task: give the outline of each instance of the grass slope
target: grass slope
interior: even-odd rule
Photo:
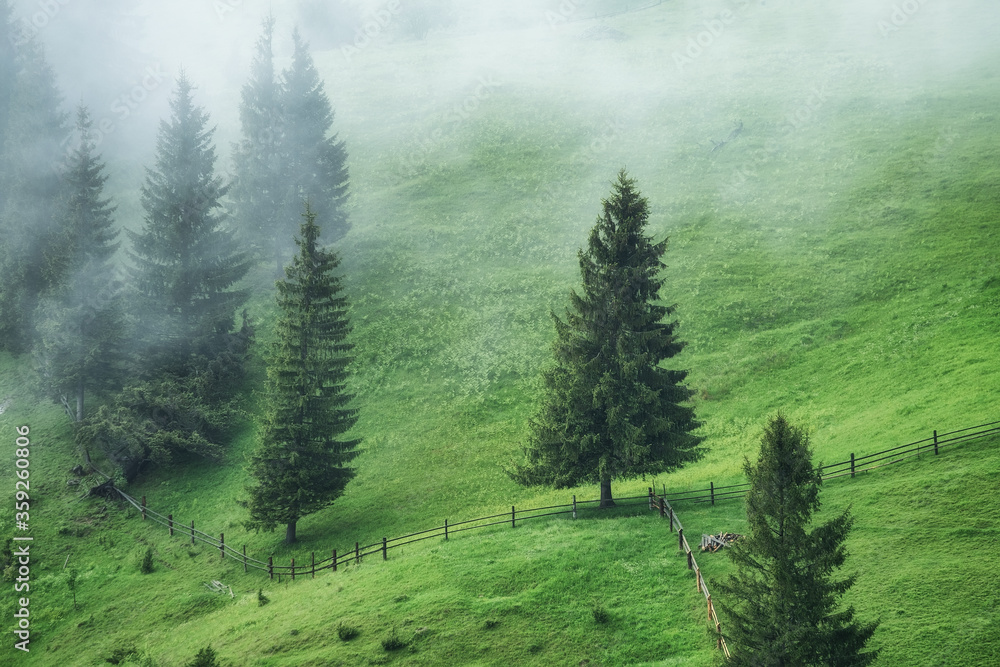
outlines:
[[[862,30],[833,10],[787,2],[718,4],[678,2],[596,24],[538,25],[490,34],[444,34],[419,42],[377,42],[348,62],[338,50],[316,54],[351,155],[354,228],[341,246],[355,324],[358,433],[366,440],[356,479],[336,505],[299,523],[300,546],[288,551],[276,535],[247,535],[241,527],[242,458],[253,444],[252,424],[234,434],[227,468],[188,464],[149,472],[130,492],[261,557],[297,559],[518,505],[546,505],[594,495],[593,488],[553,492],[516,488],[499,470],[523,441],[553,331],[547,312],[561,310],[578,279],[576,258],[616,170],[625,163],[653,207],[653,235],[671,237],[664,299],[677,303],[687,349],[676,363],[689,369],[708,449],[704,460],[655,483],[679,489],[737,480],[767,415],[780,408],[811,430],[817,460],[832,461],[997,418],[1000,271],[997,52],[985,38],[1000,26],[991,4],[923,5],[904,28],[883,39],[875,25],[892,11],[868,6]],[[547,521],[403,548],[389,559],[303,581],[272,583],[149,525],[119,507],[80,501],[63,485],[74,460],[70,429],[60,412],[27,392],[30,360],[3,359],[2,394],[14,400],[0,419],[0,434],[29,423],[33,434],[32,653],[16,658],[26,664],[99,665],[117,647],[136,646],[133,664],[182,665],[209,641],[230,664],[711,664],[716,658],[699,599],[663,523],[650,515]],[[999,460],[994,439],[852,480],[829,482],[822,497],[828,512],[852,504],[857,520],[848,568],[861,574],[851,598],[863,618],[881,617],[882,665],[995,664],[996,496],[988,491]],[[740,503],[678,508],[690,534],[740,529]],[[735,17],[699,56],[680,69],[672,56],[726,8]],[[73,609],[62,566],[66,556],[80,572],[79,609]],[[266,293],[252,304],[266,341],[274,306]],[[156,572],[141,576],[134,562],[149,544],[156,554]],[[211,578],[234,586],[235,601],[208,593]],[[642,494],[651,480],[616,484],[617,495]],[[716,152],[708,140],[725,138],[740,119],[744,132]],[[725,575],[721,557],[700,559],[710,578]],[[408,647],[388,653],[379,642],[394,630]],[[336,637],[341,620],[362,632],[348,643]],[[594,624],[595,603],[610,612],[610,624]],[[4,536],[13,532],[11,510],[0,513]],[[7,628],[14,599],[0,598]],[[256,607],[258,586],[272,603]]]

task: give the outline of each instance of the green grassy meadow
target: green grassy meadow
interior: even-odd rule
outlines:
[[[339,49],[314,54],[350,155],[353,229],[340,245],[354,328],[357,434],[365,439],[355,479],[332,508],[300,520],[298,546],[285,548],[282,533],[248,534],[242,527],[243,460],[253,446],[259,364],[244,394],[245,425],[233,431],[225,467],[190,461],[145,473],[127,492],[260,558],[288,562],[472,517],[598,496],[596,487],[553,491],[517,487],[501,471],[521,451],[553,335],[549,311],[562,312],[579,280],[577,255],[619,168],[626,166],[651,204],[651,234],[670,238],[662,299],[675,304],[686,351],[671,361],[686,369],[706,443],[703,460],[669,476],[615,483],[616,496],[642,495],[651,484],[679,490],[741,481],[743,457],[755,455],[764,420],[779,409],[809,430],[817,463],[840,461],[946,431],[1000,419],[1000,67],[1000,13],[990,2],[927,3],[885,37],[877,23],[891,20],[892,4],[837,8],[777,0],[765,3],[679,1],[605,20],[550,24],[541,10],[535,22],[490,32],[445,31],[421,41],[377,40],[348,60]],[[0,435],[2,469],[13,470],[14,426],[28,424],[32,434],[31,652],[21,654],[6,631],[0,664],[101,666],[119,648],[125,665],[181,666],[209,643],[228,665],[714,665],[720,660],[695,584],[665,523],[642,507],[539,520],[417,543],[333,572],[279,583],[147,522],[125,505],[79,498],[65,483],[77,461],[70,425],[60,409],[32,393],[31,359],[2,357]],[[856,518],[846,570],[859,576],[848,597],[862,619],[880,619],[878,665],[996,665],[1000,660],[998,438],[979,440],[823,487],[824,516],[850,506]],[[741,501],[676,506],[689,537],[745,527]],[[249,308],[266,345],[275,311],[267,269],[250,279],[259,290]],[[674,56],[724,11],[730,19],[699,55],[680,67]],[[220,148],[235,138],[236,107],[215,110]],[[728,571],[724,556],[698,556],[710,585]],[[15,597],[5,581],[2,628],[11,629]],[[66,583],[66,558],[79,574],[76,610]],[[154,550],[154,572],[141,575],[136,562],[148,546]],[[2,503],[3,539],[14,533],[12,503]],[[136,191],[113,192],[125,211],[136,211]],[[212,579],[231,585],[235,598],[207,591]],[[718,150],[711,149],[741,122],[744,131]],[[381,642],[392,634],[406,645],[387,651]],[[337,636],[342,624],[360,631],[347,642]],[[258,607],[258,588],[271,602]]]

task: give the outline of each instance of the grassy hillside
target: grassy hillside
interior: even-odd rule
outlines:
[[[551,25],[541,11],[536,24],[485,33],[443,32],[420,42],[379,40],[349,60],[338,49],[315,54],[351,156],[353,229],[340,248],[353,307],[358,432],[365,440],[357,477],[334,507],[299,522],[300,545],[286,550],[278,534],[248,535],[241,527],[242,460],[253,443],[252,423],[235,433],[223,469],[192,463],[150,472],[129,489],[155,508],[281,562],[496,511],[597,495],[594,488],[554,491],[517,488],[500,470],[519,451],[552,335],[549,310],[561,311],[579,278],[576,256],[618,169],[625,164],[651,202],[653,235],[670,237],[663,299],[676,304],[686,351],[673,361],[687,369],[707,444],[704,460],[668,477],[615,484],[616,495],[642,494],[651,482],[681,489],[736,480],[768,414],[780,409],[810,430],[817,459],[829,462],[996,418],[1000,370],[995,348],[1000,331],[1000,129],[996,34],[999,12],[987,2],[927,4],[884,38],[878,26],[893,9],[866,5],[851,14],[791,2],[673,3],[603,21]],[[26,423],[32,428],[32,652],[15,656],[9,634],[0,656],[24,664],[99,665],[117,649],[136,648],[131,664],[181,665],[210,642],[231,665],[507,664],[707,665],[717,659],[702,604],[665,525],[643,510],[548,520],[408,546],[379,561],[306,580],[273,582],[140,521],[129,509],[77,498],[64,484],[75,461],[69,425],[61,413],[28,390],[30,359],[1,359],[0,399],[12,398],[0,421],[0,434]],[[993,665],[998,660],[995,518],[1000,502],[991,490],[1000,462],[995,438],[824,487],[825,512],[851,505],[857,518],[848,569],[860,575],[850,598],[863,618],[881,618],[879,665]],[[689,534],[741,529],[741,504],[679,507]],[[681,67],[674,57],[727,10],[722,33]],[[266,342],[275,309],[265,292],[251,305]],[[74,609],[62,566],[68,556],[81,575]],[[154,547],[156,571],[142,576],[135,562],[148,545]],[[727,571],[721,556],[699,559],[711,581]],[[203,585],[216,578],[233,587],[235,599],[210,593]],[[387,652],[379,641],[394,632],[408,646]],[[14,531],[9,502],[0,513],[4,538]],[[336,636],[342,621],[361,630],[350,642]],[[741,122],[744,131],[718,150],[711,149]],[[7,629],[15,601],[0,596]],[[122,192],[123,210],[135,210],[135,192]],[[606,609],[611,622],[595,623],[593,607]],[[248,386],[245,409],[252,415],[257,398]],[[12,470],[12,448],[3,449],[4,470]],[[258,587],[272,602],[258,608]],[[223,125],[220,145],[236,130]]]

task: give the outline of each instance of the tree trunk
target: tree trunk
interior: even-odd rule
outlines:
[[[76,422],[81,422],[83,419],[84,395],[84,380],[82,374],[81,374],[77,381],[76,404]]]
[[[292,521],[287,524],[286,531],[285,544],[292,544],[296,542],[296,521]]]
[[[599,507],[602,508],[615,506],[612,495],[611,484],[611,479],[600,481],[600,502]]]

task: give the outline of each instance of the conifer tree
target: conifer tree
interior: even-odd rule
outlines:
[[[697,458],[699,438],[691,433],[698,425],[691,407],[683,404],[692,394],[682,383],[687,371],[666,369],[659,364],[679,353],[685,345],[675,337],[676,321],[663,322],[675,309],[660,304],[662,258],[668,241],[655,242],[644,234],[648,219],[648,203],[622,169],[608,199],[602,201],[603,212],[591,232],[587,251],[578,252],[584,293],[570,292],[571,307],[562,320],[553,313],[557,337],[553,347],[555,364],[542,374],[547,395],[531,427],[525,462],[516,465],[508,474],[521,484],[569,487],[584,483],[599,483],[602,506],[614,505],[610,486],[613,480],[671,471]]]
[[[161,122],[154,168],[149,169],[140,195],[145,214],[143,227],[138,233],[128,232],[132,243],[130,315],[140,349],[131,368],[132,379],[110,404],[101,406],[77,431],[77,440],[82,447],[98,446],[131,480],[147,462],[168,463],[180,452],[215,459],[221,458],[221,438],[233,420],[232,399],[242,377],[254,331],[244,311],[242,329],[234,331],[235,312],[248,295],[234,286],[250,268],[249,255],[237,247],[231,230],[226,227],[221,202],[227,188],[214,172],[215,154],[207,114],[193,103],[192,85],[182,74],[171,102],[171,118]]]
[[[40,334],[40,344],[37,350],[41,371],[54,397],[62,401],[71,417],[78,422],[83,419],[85,389],[89,387],[112,387],[120,377],[123,359],[119,351],[124,333],[124,319],[120,294],[122,285],[110,260],[119,246],[113,218],[115,207],[102,195],[107,178],[91,134],[92,124],[87,108],[80,106],[77,116],[77,143],[70,153],[65,176],[69,190],[60,224],[59,238],[50,258],[53,272],[65,276],[50,297],[43,300],[36,318]],[[68,398],[73,396],[75,405],[71,407]]]
[[[247,297],[247,292],[234,287],[250,268],[249,254],[238,248],[231,230],[226,227],[221,200],[228,190],[214,170],[216,157],[206,112],[194,104],[192,85],[182,73],[171,103],[171,119],[161,122],[154,169],[147,169],[146,181],[141,191],[141,202],[145,212],[144,226],[139,233],[129,232],[133,247],[131,255],[135,265],[131,272],[137,295],[139,317],[153,356],[164,365],[186,364],[191,353],[213,356],[233,328],[235,312]]]
[[[263,32],[257,42],[251,66],[250,80],[242,87],[240,108],[241,138],[234,146],[234,178],[231,193],[234,203],[234,213],[242,238],[257,247],[262,254],[271,254],[278,274],[288,248],[287,240],[294,235],[285,222],[287,209],[285,201],[291,190],[288,183],[287,159],[284,152],[284,122],[282,106],[283,88],[275,70],[273,49],[274,17],[269,15],[263,22]]]
[[[320,247],[316,217],[307,204],[297,243],[300,251],[285,270],[286,278],[277,283],[279,316],[276,328],[276,339],[268,365],[267,412],[262,422],[260,446],[250,459],[249,472],[255,482],[248,490],[249,527],[273,531],[278,524],[286,524],[286,544],[296,540],[296,522],[302,517],[334,503],[355,473],[347,465],[356,455],[360,440],[342,438],[357,420],[356,410],[348,407],[352,397],[345,388],[352,345],[345,340],[349,334],[348,303],[339,277],[334,273],[340,262],[335,252]]]
[[[876,659],[877,651],[864,651],[878,624],[857,622],[853,607],[837,610],[838,600],[854,583],[854,577],[834,578],[833,573],[844,564],[847,554],[844,543],[853,523],[849,510],[810,530],[811,517],[819,508],[820,470],[812,466],[808,436],[779,413],[766,426],[756,463],[747,460],[744,466],[750,485],[746,500],[749,532],[728,551],[736,571],[718,586],[720,597],[716,604],[728,619],[723,626],[733,655],[728,665],[772,665],[776,667],[842,667],[869,665]]]
[[[316,215],[317,224],[323,231],[323,242],[333,243],[343,238],[349,228],[346,209],[348,182],[347,155],[344,143],[331,133],[334,119],[334,113],[310,53],[308,45],[295,29],[293,33],[294,49],[291,66],[283,72],[284,91],[283,98],[285,153],[287,157],[290,191],[286,203],[289,219],[296,219],[304,201],[308,201]]]
[[[339,241],[349,229],[345,210],[348,180],[345,144],[331,133],[334,113],[306,43],[295,29],[293,33],[294,52],[291,65],[278,78],[275,72],[273,46],[274,18],[269,16],[264,21],[262,34],[256,45],[249,79],[242,89],[240,111],[242,138],[234,147],[234,210],[241,231],[275,261],[276,272],[288,260],[294,249],[295,224],[304,201],[309,201],[327,243]]]
[[[50,272],[49,256],[58,240],[58,220],[66,185],[60,175],[62,156],[61,144],[67,135],[67,115],[61,110],[62,99],[55,77],[38,40],[19,41],[14,62],[16,71],[7,110],[7,123],[0,155],[0,276],[0,347],[17,352],[27,351],[33,336],[32,315],[40,296],[57,285],[61,277]]]

